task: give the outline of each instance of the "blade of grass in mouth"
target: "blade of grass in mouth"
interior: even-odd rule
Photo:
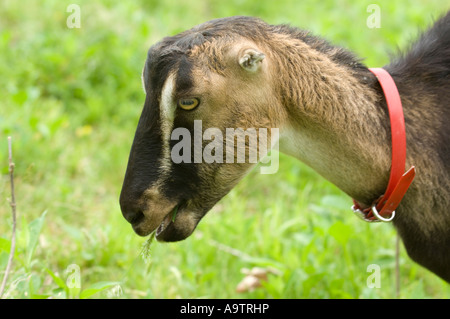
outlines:
[[[150,236],[147,240],[143,245],[142,248],[141,255],[145,262],[148,263],[150,260],[150,248],[153,241],[155,237],[155,231],[153,231],[150,235]]]
[[[150,235],[146,242],[143,245],[142,249],[141,254],[144,260],[144,261],[149,262],[150,256],[151,245],[155,237],[155,235],[156,231],[153,231]],[[172,216],[172,222],[174,222],[178,211],[178,205],[173,209]]]
[[[172,222],[174,222],[176,217],[179,205],[178,205],[174,208],[172,218]]]

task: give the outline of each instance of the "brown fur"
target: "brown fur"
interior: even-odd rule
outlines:
[[[209,164],[205,163],[176,165],[172,163],[155,164],[151,154],[140,147],[150,140],[155,154],[168,154],[168,142],[160,143],[158,131],[166,125],[159,120],[160,91],[168,76],[178,70],[171,104],[175,105],[178,98],[195,97],[201,99],[201,105],[193,111],[175,110],[173,127],[188,127],[191,131],[193,120],[203,120],[203,130],[209,127],[224,128],[280,128],[280,150],[306,163],[349,195],[368,206],[384,192],[388,182],[391,160],[390,132],[388,115],[383,94],[375,77],[351,54],[303,31],[285,26],[271,26],[257,19],[236,17],[211,21],[173,37],[168,38],[151,48],[144,73],[147,101],[137,131],[121,196],[121,204],[125,217],[139,227],[144,235],[154,230],[176,204],[180,207],[177,219],[156,238],[167,241],[180,240],[190,235],[205,213],[236,184],[253,165],[249,164]],[[408,140],[407,167],[414,164],[417,169],[416,179],[398,209],[394,222],[411,257],[446,280],[450,282],[450,214],[447,208],[450,200],[450,183],[449,162],[443,161],[450,153],[441,149],[441,145],[449,145],[450,136],[435,129],[448,115],[448,102],[424,86],[422,82],[402,77],[409,70],[398,63],[391,67],[403,101]],[[265,56],[251,71],[239,63],[247,51],[259,52]],[[148,208],[151,200],[167,202],[167,208],[157,212]],[[159,197],[150,199],[145,196],[157,184]],[[144,182],[139,176],[150,176]]]

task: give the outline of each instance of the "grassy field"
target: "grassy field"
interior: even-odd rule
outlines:
[[[149,258],[142,258],[140,252],[146,239],[138,237],[121,215],[118,199],[133,136],[144,100],[140,79],[140,74],[149,46],[165,36],[174,34],[212,18],[234,15],[258,16],[270,23],[287,23],[307,29],[355,52],[370,66],[382,66],[388,62],[390,53],[405,46],[437,16],[449,9],[448,0],[394,1],[379,1],[381,28],[367,28],[366,21],[370,14],[366,7],[374,1],[302,1],[288,0],[272,1],[212,0],[190,1],[76,1],[81,11],[81,28],[68,28],[65,21],[71,13],[66,10],[71,1],[21,1],[3,0],[0,5],[0,183],[0,269],[3,275],[8,258],[12,229],[7,148],[7,137],[12,135],[18,217],[16,253],[5,293],[6,298],[365,298],[395,298],[395,231],[390,224],[369,225],[359,220],[350,212],[351,200],[334,186],[294,159],[281,155],[279,172],[273,175],[262,175],[256,170],[251,173],[202,220],[193,236],[182,242],[171,244],[153,243]],[[449,298],[450,286],[411,261],[402,247],[400,259],[401,298]],[[236,292],[236,287],[245,276],[243,270],[258,266],[270,272],[261,287],[252,291]],[[380,288],[371,288],[367,281],[371,273],[367,267],[376,264],[380,270]]]

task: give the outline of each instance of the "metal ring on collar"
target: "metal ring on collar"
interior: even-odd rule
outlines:
[[[381,216],[378,212],[376,208],[376,205],[373,205],[371,208],[371,210],[375,217],[379,220],[383,222],[391,222],[395,216],[395,212],[394,210],[389,218],[385,218]]]

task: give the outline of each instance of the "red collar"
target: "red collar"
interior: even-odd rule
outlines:
[[[353,211],[365,220],[370,222],[373,221],[391,221],[395,215],[395,210],[399,205],[410,185],[415,175],[415,168],[413,165],[405,174],[406,150],[406,143],[405,126],[401,100],[396,86],[394,81],[388,72],[381,68],[374,68],[369,69],[377,78],[384,92],[389,112],[391,132],[392,148],[392,159],[390,176],[387,188],[385,194],[375,200],[371,207],[363,209],[361,205],[354,200]]]

